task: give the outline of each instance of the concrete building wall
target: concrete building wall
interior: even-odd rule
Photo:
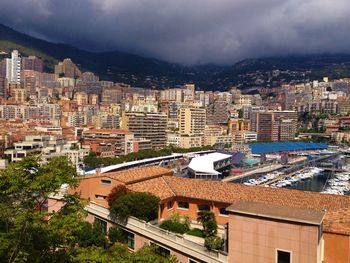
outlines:
[[[350,238],[349,236],[333,234],[331,233],[324,233],[325,250],[324,251],[324,262],[327,263],[336,263],[340,262],[349,263],[350,261]]]
[[[321,257],[322,241],[318,242],[318,231],[317,226],[312,226],[302,225],[278,221],[267,220],[252,217],[236,215],[230,215],[229,220],[229,263],[255,263],[259,262],[270,263],[277,263],[277,250],[287,251],[291,253],[291,262],[296,263],[321,263]]]

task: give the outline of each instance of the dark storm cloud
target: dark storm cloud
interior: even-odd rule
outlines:
[[[181,63],[231,63],[243,58],[276,55],[294,54],[350,52],[350,7],[349,0],[187,0],[46,0],[0,0],[0,22],[34,35],[50,40],[63,42],[85,48],[99,50],[121,50]]]

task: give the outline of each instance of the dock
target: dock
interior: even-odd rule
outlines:
[[[271,164],[273,165],[263,166],[265,167],[260,167],[256,169],[248,171],[240,175],[234,175],[228,176],[221,180],[224,182],[229,182],[241,179],[249,176],[262,174],[272,172],[280,169],[284,167],[283,165],[279,164]]]

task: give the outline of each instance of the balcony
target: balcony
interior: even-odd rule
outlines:
[[[159,228],[159,227],[133,217],[129,217],[127,223],[120,223],[115,221],[110,217],[109,210],[95,203],[91,202],[86,208],[89,213],[97,216],[110,222],[120,225],[126,229],[131,231],[138,235],[144,236],[149,239],[154,240],[160,245],[164,245],[171,249],[175,250],[180,251],[184,254],[197,258],[205,262],[218,263],[224,263],[228,262],[228,257],[226,253],[218,251],[209,251],[205,248],[203,244],[197,243],[192,241],[188,239],[183,235],[173,233],[169,231]]]

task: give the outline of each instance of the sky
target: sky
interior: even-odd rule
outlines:
[[[65,43],[82,48],[95,51],[118,50],[183,64],[230,64],[246,58],[325,53],[350,53],[350,0],[0,0],[0,22],[22,32],[51,41]]]

